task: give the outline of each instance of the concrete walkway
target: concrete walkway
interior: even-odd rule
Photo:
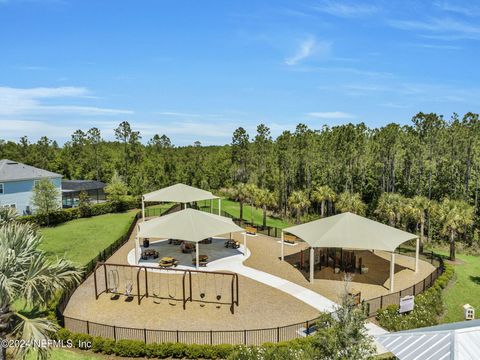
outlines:
[[[210,262],[207,267],[201,269],[207,271],[230,271],[249,278],[286,293],[307,304],[321,312],[333,312],[339,305],[325,297],[311,290],[289,281],[262,271],[245,266],[243,263],[251,254],[247,247],[246,254],[242,244],[238,250],[243,254],[231,256]],[[375,324],[368,322],[366,326],[368,334],[372,336],[388,333],[387,331]],[[128,263],[134,265],[134,250],[131,250],[128,256]],[[157,266],[159,262],[142,262],[142,265],[149,266]],[[193,269],[189,266],[178,266],[178,269]]]

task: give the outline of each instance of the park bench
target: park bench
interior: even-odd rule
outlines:
[[[256,235],[257,233],[257,232],[256,228],[249,226],[247,226],[245,230],[248,235]]]
[[[284,237],[284,242],[286,242],[290,244],[295,244],[297,240],[297,237],[293,235],[285,234]]]

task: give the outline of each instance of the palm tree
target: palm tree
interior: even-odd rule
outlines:
[[[275,197],[273,193],[265,189],[258,189],[255,205],[262,208],[263,214],[263,218],[262,225],[264,229],[266,227],[267,213],[267,209],[274,206],[275,204]]]
[[[450,260],[455,262],[455,241],[456,235],[463,232],[467,226],[473,225],[474,211],[473,207],[464,201],[456,200],[451,200],[447,198],[442,201],[437,208],[438,221],[441,225],[441,231],[443,235],[450,237]]]
[[[399,194],[393,193],[383,193],[380,197],[375,212],[381,220],[386,221],[391,226],[395,226],[400,224],[402,215],[406,204],[406,199]]]
[[[300,223],[301,213],[302,215],[303,210],[309,207],[310,205],[310,201],[306,193],[302,191],[295,191],[289,196],[288,201],[288,203],[291,209],[295,211],[296,217],[296,223]]]
[[[431,208],[433,202],[426,197],[422,196],[416,196],[410,200],[408,207],[408,212],[411,218],[415,220],[417,229],[420,227],[420,253],[423,253],[424,241],[424,231],[427,211]]]
[[[239,202],[240,210],[240,212],[239,217],[241,222],[243,222],[243,206],[248,197],[246,186],[244,183],[238,183],[234,188],[233,194],[232,195],[234,196],[235,200]]]
[[[317,202],[321,202],[321,217],[324,217],[325,213],[325,208],[326,202],[331,202],[335,201],[336,195],[336,193],[327,185],[323,185],[325,186],[320,186],[316,187],[312,193],[312,199]]]
[[[251,211],[251,223],[254,224],[254,215],[253,211],[254,205],[257,201],[258,193],[260,189],[254,184],[253,183],[249,183],[245,185],[246,202],[247,201],[248,201],[250,205]]]
[[[55,323],[48,319],[39,315],[60,291],[76,284],[81,279],[81,271],[65,259],[49,260],[44,253],[38,249],[42,239],[40,235],[32,225],[19,223],[13,220],[8,221],[2,212],[0,216],[0,342],[10,336],[29,341],[47,339],[58,327]],[[47,357],[47,349],[27,347],[20,347],[15,350],[16,354],[15,358],[23,358],[32,351],[38,350],[38,356],[43,359]],[[6,347],[0,347],[0,360],[6,359]],[[17,308],[19,303],[24,303],[29,311]]]
[[[359,193],[352,193],[347,191],[340,194],[337,199],[336,203],[336,207],[337,211],[341,213],[346,212],[351,212],[358,215],[364,216],[366,211],[366,206],[364,202],[363,202]]]

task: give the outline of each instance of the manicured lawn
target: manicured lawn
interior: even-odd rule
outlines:
[[[469,255],[457,255],[457,260],[458,264],[455,265],[455,276],[450,285],[444,292],[444,299],[446,307],[446,310],[443,322],[452,322],[464,320],[463,305],[468,303],[476,309],[477,317],[480,313],[480,257]]]
[[[96,355],[86,352],[75,351],[64,349],[53,349],[50,353],[49,360],[94,360],[107,359],[107,356]],[[33,360],[37,358],[34,356],[30,356],[26,359]]]
[[[259,208],[251,207],[250,205],[244,204],[243,209],[243,219],[250,222],[252,221],[252,211],[253,215],[254,223],[261,225],[263,222],[263,211]],[[221,209],[233,216],[239,219],[240,213],[240,204],[237,202],[225,199],[222,199],[221,204]],[[292,225],[293,224],[282,219],[267,216],[267,225],[273,227],[284,228]],[[202,201],[197,203],[200,206],[210,206],[210,201]],[[212,200],[213,204],[214,212],[218,210],[218,200]]]
[[[53,257],[64,257],[79,265],[85,265],[101,251],[111,244],[126,232],[137,211],[133,210],[124,213],[108,214],[87,218],[78,219],[50,228],[43,228],[40,230],[44,239],[41,248]]]

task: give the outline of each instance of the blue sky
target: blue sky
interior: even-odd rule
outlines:
[[[252,135],[258,123],[264,123],[271,127],[273,135],[292,129],[300,122],[317,129],[324,125],[364,122],[373,128],[390,122],[407,123],[417,111],[442,113],[448,118],[453,113],[478,112],[480,93],[478,62],[480,55],[480,3],[473,1],[285,1],[212,1],[208,0],[174,1],[0,0],[0,138],[14,140],[26,134],[34,141],[44,134],[63,143],[75,129],[101,128],[104,138],[113,139],[113,128],[121,121],[128,120],[136,130],[140,130],[145,141],[156,133],[168,135],[176,145],[192,144],[196,139],[207,145],[229,143],[234,129],[243,125]]]

